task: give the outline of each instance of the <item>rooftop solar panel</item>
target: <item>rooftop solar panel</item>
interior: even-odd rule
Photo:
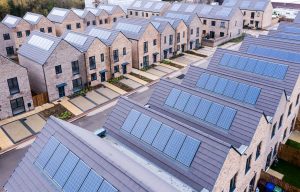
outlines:
[[[288,69],[288,66],[275,63],[268,62],[261,60],[253,59],[251,58],[245,59],[245,57],[241,57],[236,55],[229,54],[225,53],[227,54],[224,54],[219,64],[223,66],[255,74],[262,76],[278,79],[283,80],[285,76]],[[254,54],[262,56],[268,56],[269,52],[265,52],[270,50],[268,49],[264,51],[260,49],[256,51],[256,47],[252,47],[252,45],[251,45],[248,50],[249,55],[250,54]],[[245,68],[241,68],[240,63],[238,62],[242,61],[242,65]],[[236,64],[235,62],[237,56],[238,57],[238,61]],[[274,68],[275,69],[271,71],[268,69],[273,69]],[[280,52],[276,53],[280,55]],[[282,57],[280,56],[276,56],[277,57]],[[274,56],[276,55],[272,56],[272,57],[276,57]]]
[[[147,126],[151,119],[149,116],[142,114],[141,115],[137,121],[131,132],[131,134],[137,137],[137,138],[141,138],[141,137],[145,130]]]
[[[125,23],[118,23],[116,27],[116,29],[120,30],[124,31],[122,30],[134,33],[139,33],[139,31],[140,31],[142,27],[138,25],[131,24]]]
[[[144,8],[149,9],[153,4],[153,2],[147,2],[144,6]]]
[[[270,40],[280,41],[284,41],[293,43],[297,43],[295,41],[300,41],[300,35],[293,35],[289,33],[277,33],[269,37]],[[300,43],[300,42],[297,42],[299,43]],[[274,38],[275,37],[277,38]]]
[[[187,166],[190,166],[193,160],[200,145],[200,141],[194,139],[188,136],[185,140],[176,158],[176,160],[182,163]]]
[[[171,8],[169,9],[172,11],[178,11],[181,6],[181,4],[173,4]]]
[[[82,17],[84,13],[84,10],[76,9],[72,9],[78,16]]]
[[[256,2],[254,6],[254,9],[261,10],[263,9],[265,5],[268,1],[258,1],[260,2]]]
[[[222,7],[221,11],[217,12],[216,14],[217,16],[228,17],[230,14],[232,10],[232,8],[224,7]]]
[[[185,21],[186,21],[191,17],[188,15],[176,13],[167,13],[167,15],[165,16],[173,18],[181,19]]]
[[[175,130],[171,127],[151,117],[149,121],[149,116],[142,114],[137,121],[141,123],[138,125],[136,123],[131,134],[135,136],[133,132],[144,132],[140,140],[152,146],[157,150],[161,152],[165,155],[175,160],[179,153],[182,155],[187,155],[187,157],[179,157],[177,161],[178,161],[186,166],[190,166],[191,163],[197,151],[201,141],[191,138],[185,139],[187,135],[177,130]],[[182,151],[191,149],[187,148],[182,149],[184,144],[186,147],[191,142],[190,140],[194,141],[194,142],[198,143],[198,146],[190,151]],[[132,117],[131,113],[136,113],[136,110],[132,109],[125,121],[121,129],[123,129],[124,125],[129,123],[127,123]],[[139,130],[141,131],[134,131]],[[146,130],[145,128],[146,125]]]
[[[141,7],[142,3],[142,1],[136,1],[133,5],[133,7],[137,7],[135,8]]]
[[[212,6],[205,6],[201,9],[200,14],[206,15],[210,13],[213,8]]]
[[[155,18],[155,20],[160,21],[166,21],[170,23],[172,26],[174,24],[175,20],[168,18]]]
[[[72,43],[83,46],[87,40],[88,38],[85,36],[70,32],[71,33],[68,33],[64,39],[69,42]]]
[[[54,41],[47,39],[46,38],[35,35],[34,35],[29,39],[28,44],[29,44],[44,50],[47,51],[51,48],[54,43]]]
[[[198,6],[191,4],[193,5],[188,5],[186,9],[185,8],[185,12],[193,12],[196,8]]]
[[[113,10],[114,7],[112,6],[100,4],[98,7],[98,8],[103,9],[109,12]]]
[[[50,14],[62,17],[64,17],[67,12],[66,10],[61,10],[56,9],[52,10]]]
[[[251,1],[242,1],[240,5],[240,8],[243,9],[248,9],[251,3]]]
[[[100,29],[96,29],[94,28],[90,30],[89,35],[96,37],[100,39],[102,39],[106,40],[110,37],[111,33],[111,32],[104,30]]]
[[[183,111],[191,95],[191,94],[182,91],[177,100],[174,106],[174,108],[178,110]]]
[[[155,10],[159,10],[163,7],[164,3],[160,2],[156,2],[156,4],[154,8]]]
[[[229,7],[234,6],[235,6],[237,2],[237,0],[228,0],[224,2],[223,5],[226,6],[231,6]]]
[[[176,105],[173,105],[174,102],[175,101],[180,104],[185,106],[183,111],[183,114],[193,117],[195,120],[199,120],[219,127],[225,129],[229,129],[233,121],[234,117],[226,119],[222,119],[222,121],[227,121],[225,122],[220,122],[220,118],[226,108],[226,106],[224,106],[215,102],[193,95],[190,95],[187,100],[186,98],[188,97],[180,97],[181,93],[186,93],[183,91],[181,91],[177,89],[173,88],[170,92],[165,102],[165,105],[172,108],[178,112],[182,112],[181,110],[176,109]],[[191,103],[196,103],[194,104],[198,106],[195,110],[195,106],[191,106]],[[231,109],[234,111],[234,116],[237,110]]]
[[[161,23],[157,22],[152,21],[151,23],[153,24],[156,29],[158,29],[160,25],[160,24]]]
[[[14,25],[17,21],[19,19],[9,16],[8,17],[7,16],[3,22],[4,23],[11,24],[9,25]]]
[[[26,20],[33,22],[37,22],[39,18],[39,16],[27,13],[24,18]]]
[[[86,9],[95,15],[98,13],[99,9],[92,8],[88,8]]]
[[[135,110],[132,110],[129,114],[122,127],[122,129],[130,133],[132,130],[135,124],[139,118],[139,117],[141,113]]]
[[[62,191],[69,192],[73,192],[77,191],[84,192],[88,191],[91,192],[95,192],[99,191],[104,192],[117,192],[118,190],[107,181],[100,176],[93,170],[83,161],[81,160],[61,143],[52,136],[48,141],[45,146],[39,154],[35,162],[35,163],[40,169],[45,170],[41,173],[47,174],[47,178],[51,179],[55,182],[56,186],[60,187]]]
[[[285,27],[284,26],[283,31],[290,33],[295,33],[300,34],[300,28],[294,27]]]

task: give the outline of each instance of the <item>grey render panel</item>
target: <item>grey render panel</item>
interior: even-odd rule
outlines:
[[[71,10],[62,8],[54,7],[48,15],[47,18],[51,21],[57,23],[62,23],[67,16]],[[63,16],[60,16],[53,14],[54,13],[52,12],[56,10],[60,11],[64,11],[67,13]]]
[[[169,6],[169,3],[168,2],[160,1],[155,1],[141,0],[137,0],[133,2],[127,9],[128,10],[134,10],[143,11],[156,12],[158,13],[162,11],[167,7]],[[141,6],[137,7],[134,6],[137,1],[141,1]],[[147,7],[145,6],[148,2],[152,2],[151,6]],[[158,6],[161,4],[163,6]]]
[[[24,15],[23,19],[27,21],[29,23],[33,25],[34,25],[38,24],[42,17],[45,17],[43,15],[35,13],[29,12],[28,12]],[[28,20],[25,19],[27,15],[31,15],[39,17],[38,18],[36,21]]]
[[[234,75],[230,69],[224,68],[204,69],[195,66],[191,66],[189,69],[182,82],[182,85],[196,89],[206,91],[202,89],[197,87],[197,82],[201,74],[205,73],[215,75],[224,78],[243,83],[262,89],[261,90],[260,94],[254,107],[264,112],[264,114],[271,117],[275,114],[280,101],[282,95],[285,94],[283,90],[276,87],[272,87],[271,85],[261,83],[256,81],[256,77],[250,74],[250,75],[245,76],[238,71],[234,71]],[[218,96],[218,94],[208,91],[205,92]],[[228,97],[219,95],[225,99],[234,100]],[[247,103],[241,103],[246,107],[248,107]],[[212,62],[216,60],[210,61]]]
[[[125,144],[144,157],[163,169],[199,191],[204,188],[212,190],[218,176],[220,172],[225,159],[230,149],[230,145],[211,136],[199,130],[195,127],[191,127],[154,110],[137,105],[132,101],[121,97],[108,118],[104,126],[114,138]],[[134,109],[161,122],[198,140],[201,141],[200,146],[194,160],[189,168],[168,157],[152,147],[131,135],[121,130],[121,128],[131,109]]]
[[[193,127],[208,134],[232,145],[238,148],[242,145],[248,146],[251,142],[251,141],[260,121],[263,116],[261,111],[258,110],[253,107],[246,108],[242,105],[240,103],[221,98],[222,97],[209,94],[203,91],[197,90],[196,89],[181,85],[175,83],[167,80],[161,80],[156,86],[154,91],[150,98],[149,103],[150,107],[164,114]],[[224,130],[218,127],[196,119],[186,114],[175,109],[170,109],[169,107],[165,106],[165,102],[170,92],[174,88],[181,90],[191,94],[225,106],[236,110],[237,112],[231,126],[228,130]]]
[[[135,191],[151,191],[136,179],[129,176],[127,171],[112,163],[112,161],[102,156],[101,149],[97,148],[92,143],[99,139],[101,139],[89,132],[69,123],[51,117],[35,141],[29,149],[25,156],[8,181],[4,188],[9,191],[22,191],[26,192],[33,191],[59,191],[52,181],[48,179],[34,163],[37,157],[49,139],[53,137],[63,144],[97,173],[103,177],[120,191],[124,191],[128,192]]]
[[[36,31],[33,31],[29,37],[27,38],[27,42],[25,43],[19,48],[18,53],[19,54],[25,57],[42,65],[44,64],[61,41],[62,39],[58,37],[44,33]],[[54,42],[50,49],[48,50],[47,51],[34,46],[27,43],[33,35],[36,35],[50,40]]]
[[[92,29],[95,30],[100,29],[98,30],[104,31],[112,33],[111,34],[108,39],[104,39],[97,36],[94,37],[97,37],[99,39],[108,46],[111,46],[115,40],[117,36],[121,33],[123,32],[121,32],[116,30],[104,28],[98,27],[90,26],[85,30],[85,34],[89,35],[91,34],[89,34]]]
[[[178,11],[168,11],[163,15],[166,17],[172,18],[175,19],[182,19],[184,21],[187,26],[189,26],[195,17],[199,18],[197,17],[199,16],[195,13],[184,12]],[[186,18],[180,18],[177,16],[182,15]],[[175,14],[175,18],[174,16]]]
[[[3,24],[10,28],[15,28],[19,23],[22,19],[22,18],[15,16],[7,14],[2,21]],[[10,17],[16,19],[16,22],[13,24],[8,23],[4,22],[7,18],[9,18]]]
[[[86,52],[94,41],[95,39],[96,38],[82,33],[81,33],[70,31],[67,30],[61,37],[63,39],[76,48],[80,51],[82,52]],[[70,42],[65,39],[68,34],[72,34],[79,35],[82,37],[87,38],[87,39],[83,45],[77,44],[70,41]]]
[[[276,87],[279,89],[284,90],[287,95],[291,94],[298,79],[300,71],[299,66],[299,64],[282,61],[276,60],[278,59],[269,58],[253,55],[248,54],[246,53],[228,50],[222,49],[218,49],[213,56],[210,63],[208,67],[208,69],[212,70],[216,70],[220,71],[225,70],[233,76],[244,78],[245,76],[258,83],[265,84],[266,84],[272,87]],[[259,60],[281,64],[286,65],[288,65],[288,69],[285,77],[283,80],[279,80],[249,73],[226,67],[220,66],[219,63],[225,53],[241,56],[248,58],[251,58]],[[268,42],[270,41],[266,41],[264,42]]]

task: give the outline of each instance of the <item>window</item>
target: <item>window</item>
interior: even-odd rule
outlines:
[[[76,27],[77,29],[81,28],[81,23],[76,23]]]
[[[144,53],[147,53],[148,51],[148,42],[144,42]]]
[[[191,29],[191,35],[193,35],[193,29]]]
[[[118,50],[114,50],[113,52],[113,56],[114,62],[118,62],[119,61],[119,57]]]
[[[200,28],[198,26],[196,29],[196,37],[199,37],[200,33]]]
[[[156,46],[157,44],[157,40],[155,38],[153,41],[153,46]]]
[[[115,65],[117,66],[114,66],[114,73],[118,73],[119,71],[119,65]]]
[[[43,32],[44,34],[45,30],[44,28],[40,28],[40,32]]]
[[[123,50],[123,55],[126,55],[127,54],[126,47],[124,47]]]
[[[221,29],[222,28],[225,28],[225,22],[222,21],[220,24]]]
[[[276,130],[277,123],[276,122],[273,126],[271,135],[271,139],[274,137]]]
[[[244,11],[243,13],[244,17],[246,15],[246,11]]]
[[[262,142],[260,142],[257,147],[256,152],[256,158],[257,160],[260,155],[261,153]]]
[[[135,12],[135,15],[138,16],[138,12]]]
[[[283,135],[283,141],[284,141],[286,137],[287,131],[288,128],[286,128]]]
[[[101,60],[101,62],[104,62],[105,58],[103,52],[100,56]]]
[[[164,44],[168,43],[167,42],[167,38],[168,37],[164,36]]]
[[[93,57],[89,57],[89,62],[90,70],[96,69],[96,63],[95,56],[91,56]]]
[[[113,22],[116,22],[117,20],[117,18],[113,18]]]
[[[130,13],[131,16],[133,14],[131,10]]]
[[[300,94],[298,94],[297,97],[296,101],[296,105],[298,105],[300,96]]]
[[[17,77],[9,79],[7,81],[10,93],[10,95],[12,95],[16,94],[20,92],[18,82]]]
[[[91,25],[90,24],[90,21],[87,21],[87,26]]]
[[[66,26],[67,30],[71,30],[72,29],[71,24],[67,24]]]
[[[142,17],[144,17],[144,12],[142,12]]]
[[[94,25],[96,25],[96,20],[93,20],[92,23]]]
[[[177,43],[180,43],[180,33],[177,33]]]
[[[252,20],[250,20],[250,24],[253,24],[255,22]]]
[[[106,19],[104,20],[105,24],[108,24],[108,19]]]
[[[25,32],[26,36],[30,36],[30,30],[26,30]]]
[[[8,33],[4,34],[3,35],[3,39],[6,40],[10,40],[10,34]]]
[[[12,111],[13,115],[17,115],[21,113],[25,112],[25,108],[24,104],[23,97],[21,97],[10,101]]]
[[[276,143],[273,150],[273,158],[276,156],[277,152],[278,143]]]
[[[250,155],[247,159],[246,161],[245,174],[250,170],[251,166],[252,155]]]
[[[203,20],[203,25],[206,25],[207,24],[207,20]]]
[[[98,74],[94,73],[92,74],[91,75],[91,81],[93,81],[97,80],[97,75]]]
[[[102,18],[100,21],[99,19],[99,24],[102,25],[103,23]]]
[[[251,18],[253,19],[255,16],[255,12],[251,12]]]
[[[17,37],[20,38],[22,37],[22,32],[20,31],[17,32]]]
[[[77,78],[79,79],[76,79],[72,81],[73,87],[73,92],[77,92],[81,90],[82,88],[82,82],[81,78]]]
[[[149,56],[144,56],[143,59],[143,65],[144,67],[149,66]]]
[[[183,32],[183,38],[185,38],[185,32]]]
[[[216,25],[216,21],[211,21],[211,26],[215,26]]]
[[[172,45],[173,43],[173,35],[170,35],[169,38],[169,45]]]
[[[169,48],[169,53],[172,54],[173,53],[173,49],[171,48]]]
[[[11,47],[6,47],[7,56],[11,56],[14,55],[14,50],[13,46],[9,46]]]
[[[220,32],[220,37],[224,37],[224,32]]]
[[[292,121],[290,131],[291,133],[293,130],[296,119],[296,116]]]
[[[48,33],[52,33],[52,27],[48,27]]]
[[[230,190],[228,191],[233,192],[236,188],[237,174],[237,172],[230,181]]]
[[[72,61],[71,63],[72,67],[72,71],[73,75],[75,75],[79,74],[79,64],[78,60],[76,61]]]
[[[148,17],[148,13],[146,13],[146,17]]]
[[[282,114],[279,121],[278,129],[282,127],[283,120],[284,114]]]
[[[288,110],[288,116],[290,116],[292,110],[293,104],[294,103],[291,103]]]
[[[56,74],[61,74],[62,72],[62,70],[61,65],[57,65],[56,67],[55,65],[55,70]]]

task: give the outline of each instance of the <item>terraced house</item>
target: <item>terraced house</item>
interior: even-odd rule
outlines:
[[[44,16],[43,15],[29,12],[28,12],[24,15],[23,19],[27,21],[31,26],[31,30],[37,30],[41,32],[47,33],[52,35],[56,35],[56,31],[55,26],[49,19]]]
[[[231,7],[235,7],[239,8],[242,12],[243,16],[243,26],[246,27],[261,29],[270,26],[272,22],[272,18],[273,8],[272,4],[270,0],[250,0],[252,1],[246,0],[225,0],[222,5],[224,6]]]
[[[163,16],[153,16],[151,19],[154,21],[166,21],[170,23],[174,29],[175,30],[174,43],[173,53],[176,54],[180,53],[183,50],[187,47],[187,42],[188,42],[187,38],[186,34],[185,36],[182,35],[188,33],[188,28],[184,21],[181,19],[172,18],[168,18]],[[170,52],[169,50],[169,54],[170,56]],[[166,53],[160,52],[164,54]],[[164,58],[164,55],[163,56]]]
[[[14,57],[16,54],[16,52],[22,45],[26,40],[26,37],[30,35],[31,29],[31,27],[29,23],[25,20],[19,17],[14,16],[10,15],[6,15],[6,16],[2,21],[0,25],[0,34],[1,36],[0,41],[1,45],[0,52],[3,55],[9,57]]]
[[[169,11],[165,13],[164,17],[170,18],[173,19],[182,19],[185,23],[187,27],[187,32],[186,34],[184,30],[181,34],[177,33],[176,40],[177,42],[181,42],[181,38],[185,39],[186,37],[187,39],[187,44],[185,45],[186,44],[177,45],[176,51],[182,52],[193,49],[198,48],[201,46],[202,34],[202,25],[201,21],[197,15],[196,13],[183,12],[175,11]]]
[[[107,28],[111,27],[111,23],[109,21],[110,17],[109,19],[109,13],[103,9],[93,8],[86,8],[83,10],[88,11],[95,15],[95,21],[96,19],[95,23],[92,19],[92,21],[90,21],[90,25],[94,25],[102,27],[106,27]],[[87,26],[89,26],[88,24]]]
[[[74,11],[66,9],[54,7],[48,15],[47,18],[56,25],[55,26],[57,36],[61,36],[66,30],[72,30],[78,32],[83,32],[85,27],[83,23],[83,19],[77,15]]]
[[[29,73],[29,79],[31,87],[34,93],[38,94],[43,93],[47,93],[50,102],[54,101],[62,97],[71,95],[79,90],[85,83],[86,72],[84,68],[84,61],[85,61],[81,52],[70,44],[61,38],[40,32],[33,32],[26,42],[23,45],[18,52],[19,61],[21,65],[27,68]]]
[[[119,19],[117,23],[114,24],[113,29],[121,32],[131,41],[132,49],[131,47],[132,55],[132,66],[137,69],[141,69],[149,66],[155,63],[160,61],[160,37],[159,33],[152,23],[148,19],[134,18],[130,18],[128,19]]]
[[[150,18],[153,16],[162,16],[167,11],[171,4],[169,2],[157,1],[151,1],[139,0],[135,0],[127,9],[127,14],[129,18],[135,17],[142,18]]]
[[[103,9],[104,10],[109,14],[109,18],[108,21],[110,25],[109,24],[110,28],[113,24],[113,23],[118,22],[116,21],[120,18],[126,18],[126,14],[122,8],[118,5],[110,4],[99,4],[97,8],[99,9]]]
[[[108,55],[107,62],[106,60],[109,70],[108,77],[111,78],[118,77],[124,74],[130,73],[132,69],[132,47],[131,42],[122,32],[110,29],[108,29],[97,27],[88,27],[85,33],[91,36],[93,36],[99,39],[108,47]]]
[[[31,110],[34,108],[31,93],[29,82],[28,75],[26,68],[15,63],[9,59],[1,55],[0,56],[0,68],[1,66],[0,75],[0,85],[1,89],[0,96],[0,120]]]

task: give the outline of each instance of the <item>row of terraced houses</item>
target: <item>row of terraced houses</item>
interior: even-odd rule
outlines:
[[[16,60],[28,71],[24,74],[29,81],[30,87],[23,91],[29,96],[31,91],[36,95],[47,93],[49,101],[54,101],[64,96],[72,95],[87,86],[95,86],[112,78],[131,72],[132,68],[141,69],[185,51],[199,48],[203,45],[214,46],[242,34],[242,11],[234,4],[219,6],[215,6],[196,4],[159,2],[155,1],[135,1],[130,7],[127,14],[117,5],[100,4],[97,8],[71,9],[53,8],[47,17],[39,14],[28,12],[23,18],[7,15],[0,24],[1,43],[0,54],[4,57]],[[20,100],[14,108],[3,105],[0,117],[2,119],[34,108],[31,98]],[[268,11],[269,1],[261,6],[262,12]],[[11,94],[11,100],[16,96]]]
[[[121,97],[108,116],[101,132],[92,133],[74,125],[52,117],[50,119],[5,186],[6,191],[39,191],[47,189],[47,191],[128,191],[162,191],[166,192],[185,191],[214,192],[255,191],[262,170],[268,170],[276,157],[279,144],[285,142],[294,128],[300,106],[300,35],[299,14],[294,23],[281,23],[276,31],[257,37],[247,36],[238,51],[229,50],[218,48],[205,69],[195,66],[190,66],[181,83],[168,79],[162,79],[155,86],[147,105],[143,106],[127,97]],[[103,129],[108,131],[103,135]]]

